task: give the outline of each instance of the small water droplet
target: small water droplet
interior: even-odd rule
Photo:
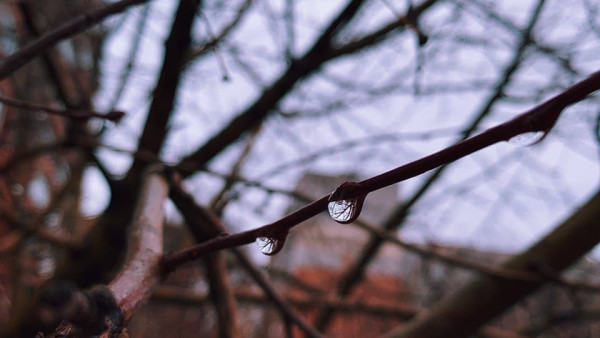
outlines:
[[[538,142],[544,137],[545,133],[541,131],[537,131],[535,132],[528,132],[517,135],[511,138],[508,142],[516,145],[523,146],[528,146],[533,145]]]
[[[281,236],[272,237],[268,236],[259,237],[255,240],[258,246],[261,253],[271,256],[276,254],[283,248],[285,241],[287,237],[287,232],[285,235]]]

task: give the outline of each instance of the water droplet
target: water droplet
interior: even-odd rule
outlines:
[[[534,132],[528,132],[517,135],[511,138],[508,142],[516,145],[523,146],[528,146],[533,145],[540,141],[541,141],[545,134],[545,133],[541,131],[538,131]]]
[[[364,196],[352,199],[332,201],[328,203],[328,210],[331,217],[336,221],[342,224],[347,224],[352,222],[357,219],[361,212],[362,206],[364,200]]]
[[[282,236],[267,236],[259,237],[255,240],[258,246],[261,253],[271,256],[276,254],[283,248],[285,241],[287,237],[287,233]]]
[[[362,186],[360,183],[352,182],[345,182],[330,194],[328,202],[328,210],[331,217],[339,223],[344,224],[350,223],[357,219],[361,212],[366,194],[361,194]]]

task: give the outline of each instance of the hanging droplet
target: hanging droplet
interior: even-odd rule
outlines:
[[[275,236],[267,236],[259,237],[255,240],[259,248],[260,252],[264,254],[269,256],[277,254],[283,248],[285,241],[287,237],[287,232],[285,235]]]
[[[528,132],[517,135],[509,139],[509,143],[521,146],[528,146],[533,145],[540,141],[544,138],[545,134],[543,131],[538,131],[534,132]]]
[[[343,224],[347,224],[356,220],[360,215],[366,195],[360,195],[356,196],[357,190],[362,188],[359,183],[351,182],[345,182],[333,192],[329,195],[328,209],[330,216],[337,222]],[[357,197],[347,198],[343,198],[348,195]]]

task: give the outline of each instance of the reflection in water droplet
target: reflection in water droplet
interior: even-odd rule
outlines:
[[[533,145],[538,142],[544,137],[545,133],[541,131],[536,131],[538,132],[528,132],[514,136],[508,142],[516,145],[523,146],[528,146]]]
[[[328,210],[331,217],[339,223],[344,224],[350,223],[357,219],[361,212],[363,204],[366,194],[360,194],[362,187],[360,183],[354,182],[345,182],[329,195],[328,204]],[[346,198],[347,196],[352,198]]]
[[[365,196],[361,196],[352,199],[332,201],[328,203],[328,210],[331,217],[336,221],[342,224],[347,224],[352,222],[357,219],[360,214]]]
[[[259,237],[255,240],[259,248],[260,252],[266,255],[275,255],[283,248],[287,235],[277,237]]]

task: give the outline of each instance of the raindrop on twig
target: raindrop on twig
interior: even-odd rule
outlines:
[[[529,146],[534,145],[541,141],[545,136],[547,134],[542,131],[537,131],[533,132],[528,132],[517,135],[509,139],[509,143],[521,146]]]
[[[265,236],[257,237],[256,242],[259,248],[260,252],[264,254],[269,256],[277,254],[283,248],[285,241],[287,237],[287,232],[284,233],[286,234],[274,236]]]
[[[353,182],[346,182],[341,185],[333,192],[330,194],[328,202],[328,210],[331,217],[337,222],[343,224],[347,224],[356,220],[359,216],[362,210],[366,194],[361,194],[360,191],[362,187],[359,183]]]

